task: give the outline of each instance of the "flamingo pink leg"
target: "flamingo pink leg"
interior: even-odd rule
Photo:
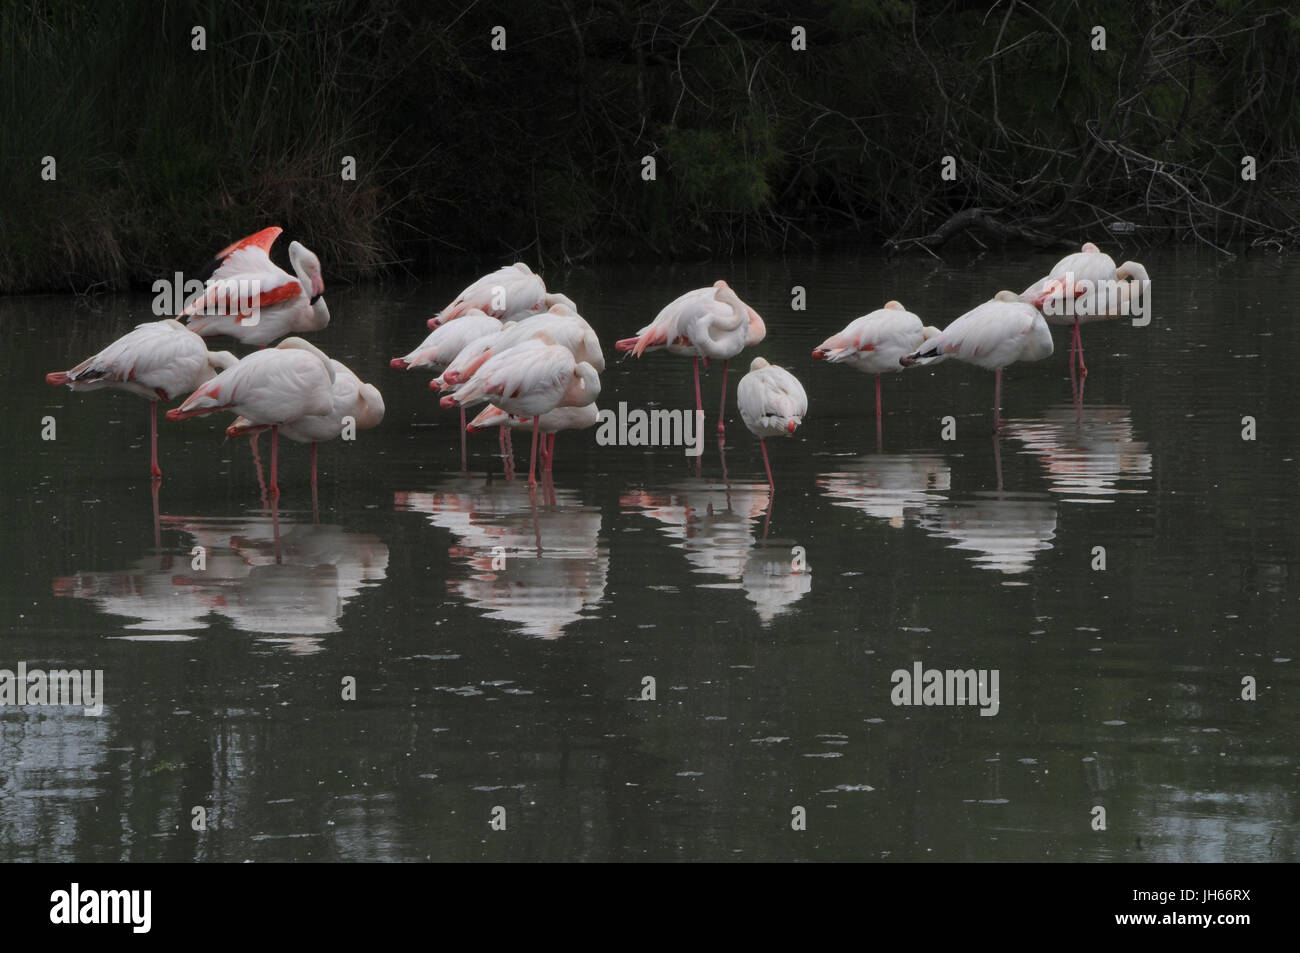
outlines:
[[[875,382],[876,398],[876,412],[878,420],[882,417],[881,381],[881,375],[877,373]]]
[[[724,359],[723,364],[722,387],[722,392],[717,429],[719,435],[725,434],[725,410],[727,395],[727,371],[729,361]]]
[[[318,446],[317,442],[313,442],[311,446],[311,484],[314,496],[317,486],[317,454]]]
[[[161,478],[162,473],[158,463],[157,448],[157,427],[156,423],[157,401],[150,401],[151,411],[150,422],[151,456],[151,476],[156,479]]]
[[[765,439],[760,438],[760,446],[762,450],[767,475],[769,482],[770,492],[774,495],[775,487],[765,443]]]
[[[693,358],[694,379],[696,403],[696,411],[702,411],[702,403],[699,376],[699,356]]]
[[[529,484],[530,489],[535,488],[537,484],[535,475],[536,461],[538,450],[539,426],[540,416],[534,416],[534,423],[532,443],[532,448],[530,458]]]
[[[271,427],[272,439],[272,452],[270,484],[269,493],[272,500],[278,499],[280,492],[278,485],[278,426],[274,425]]]
[[[1081,376],[1086,376],[1088,372],[1084,360],[1078,316],[1076,316],[1074,327],[1074,341],[1077,348],[1080,373]]]

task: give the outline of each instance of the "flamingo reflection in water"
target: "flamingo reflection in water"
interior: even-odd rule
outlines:
[[[659,529],[684,553],[693,572],[722,580],[701,583],[701,588],[742,589],[765,626],[789,610],[813,587],[810,568],[795,569],[792,553],[794,540],[756,540],[751,524],[770,514],[771,494],[767,485],[712,484],[701,481],[693,481],[668,488],[627,491],[620,496],[620,510],[642,514],[662,524]]]
[[[1119,406],[1096,406],[1083,409],[1074,404],[1050,407],[1042,417],[1008,421],[1007,433],[1025,445],[1026,451],[1039,459],[1046,474],[1051,492],[1064,495],[1071,502],[1108,503],[1117,494],[1143,494],[1147,490],[1140,485],[1151,480],[1152,457],[1145,442],[1136,439],[1129,409]]]
[[[179,546],[136,561],[121,571],[80,572],[53,580],[54,595],[87,600],[105,614],[136,620],[123,627],[129,632],[158,637],[205,630],[219,617],[239,631],[265,636],[264,641],[284,643],[291,651],[305,653],[320,650],[320,636],[340,631],[339,620],[346,605],[385,580],[389,550],[377,536],[343,530],[340,526],[290,522],[283,532],[278,531],[278,517],[260,516],[228,519],[162,515],[159,520],[161,533],[179,533],[184,541]]]
[[[562,636],[569,627],[588,616],[604,597],[610,561],[599,509],[582,505],[575,491],[555,489],[546,476],[547,498],[551,505],[539,506],[526,487],[514,482],[488,482],[476,477],[459,477],[447,480],[432,490],[395,493],[396,509],[424,514],[430,523],[451,533],[454,538],[448,554],[467,571],[463,577],[449,580],[448,589],[475,608],[523,635],[550,640]]]

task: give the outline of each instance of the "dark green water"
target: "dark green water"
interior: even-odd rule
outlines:
[[[156,520],[147,472],[147,405],[129,394],[73,394],[44,385],[44,372],[67,367],[150,315],[148,297],[0,299],[4,544],[0,549],[0,666],[103,669],[106,711],[98,719],[67,708],[0,708],[0,860],[443,860],[484,859],[1295,860],[1297,855],[1297,571],[1297,326],[1300,262],[1268,256],[1231,262],[1176,248],[1139,254],[1154,278],[1152,325],[1106,324],[1083,331],[1090,374],[1080,410],[1073,404],[1062,329],[1053,358],[1005,373],[1003,439],[988,436],[993,375],[955,362],[886,378],[883,450],[877,453],[871,378],[809,359],[821,338],[892,296],[940,327],[1002,287],[1023,289],[1055,256],[885,262],[848,256],[728,266],[609,268],[547,274],[599,330],[610,362],[600,406],[690,406],[689,362],[666,355],[616,362],[612,346],[682,291],[724,276],[766,318],[769,338],[756,352],[792,370],[809,390],[810,414],[795,439],[770,442],[778,492],[770,514],[759,448],[736,416],[733,368],[725,467],[711,434],[721,374],[712,366],[703,383],[710,428],[700,478],[681,450],[597,446],[593,433],[560,435],[553,501],[501,480],[495,435],[471,437],[471,473],[460,474],[458,430],[419,377],[386,366],[424,337],[423,319],[474,276],[456,273],[421,286],[328,290],[333,323],[312,340],[383,390],[389,414],[380,429],[322,447],[319,523],[312,522],[305,447],[282,443],[278,545],[247,441],[225,441],[220,419],[161,425],[162,482]],[[998,669],[1000,711],[891,705],[892,671],[925,667]],[[791,311],[791,286],[807,288],[808,310]],[[940,418],[956,417],[956,440],[940,439]],[[805,552],[809,572],[790,572],[794,546]],[[1258,440],[1241,440],[1244,415],[1256,418]],[[495,806],[506,808],[506,831],[488,827]],[[793,807],[806,808],[807,830],[791,830]],[[193,807],[207,809],[207,830],[191,829]],[[40,439],[44,416],[56,419],[57,440]],[[655,678],[657,699],[640,701],[644,676]],[[1257,701],[1242,700],[1243,677],[1257,680]],[[207,548],[206,570],[190,567],[193,547]],[[1092,830],[1094,806],[1106,808],[1106,831]],[[346,676],[356,679],[356,701],[341,699]]]

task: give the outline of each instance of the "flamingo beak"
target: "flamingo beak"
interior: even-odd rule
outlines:
[[[787,432],[791,434],[795,432],[797,425],[794,420],[790,420],[787,424]]]

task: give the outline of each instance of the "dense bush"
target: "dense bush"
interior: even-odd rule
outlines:
[[[63,2],[0,5],[0,290],[117,288],[193,266],[229,239],[276,222],[319,252],[332,278],[366,277],[401,268],[421,272],[451,258],[573,260],[629,255],[714,256],[850,240],[935,245],[957,235],[1063,244],[1119,223],[1159,240],[1191,237],[1218,245],[1300,239],[1300,18],[1286,4],[1240,0],[1200,3],[1049,0],[987,4],[854,0],[780,4],[771,0],[518,0],[468,5],[409,0],[204,0]],[[939,177],[944,154],[957,159],[957,181]],[[42,157],[56,157],[57,179],[41,180]],[[344,155],[357,159],[356,181],[339,176]],[[1257,180],[1242,180],[1242,158],[1255,157]],[[644,156],[656,158],[656,180],[642,179]],[[1093,27],[1106,29],[1106,51],[1093,50]],[[506,51],[490,46],[496,25],[505,27]],[[192,49],[194,26],[206,30],[206,51]],[[794,28],[806,28],[807,50],[793,49]]]

